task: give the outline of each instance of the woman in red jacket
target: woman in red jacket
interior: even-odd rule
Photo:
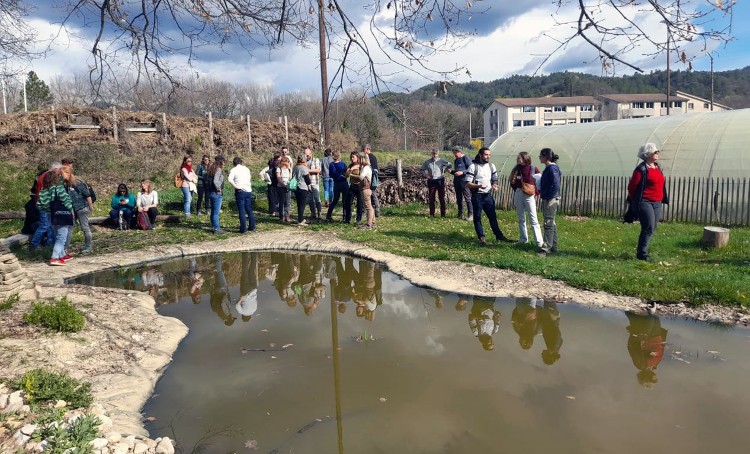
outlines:
[[[637,207],[641,228],[637,249],[637,259],[642,260],[648,260],[648,253],[650,241],[657,227],[658,222],[661,218],[662,204],[668,204],[668,199],[665,176],[657,163],[660,151],[654,143],[647,143],[639,149],[638,157],[643,161],[635,169],[628,185],[628,190],[632,206]]]

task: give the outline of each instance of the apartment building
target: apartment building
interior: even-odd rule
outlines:
[[[489,143],[497,137],[509,131],[520,127],[561,125],[575,123],[586,123],[596,121],[600,102],[591,96],[562,97],[554,97],[550,96],[538,98],[496,98],[484,113],[484,129],[485,143]]]
[[[644,118],[657,116],[670,115],[711,111],[712,106],[710,101],[681,91],[678,91],[667,100],[666,94],[607,94],[594,97],[587,96],[567,97],[515,98],[496,98],[484,113],[484,133],[485,143],[490,143],[502,134],[521,127],[538,126],[546,126],[626,119]],[[713,111],[730,110],[727,106],[713,102]]]

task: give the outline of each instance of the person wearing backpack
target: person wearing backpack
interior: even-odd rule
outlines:
[[[65,186],[71,199],[75,216],[79,223],[84,236],[84,245],[80,254],[87,254],[92,252],[92,235],[88,218],[90,213],[93,212],[93,202],[89,188],[87,184],[75,176],[70,166],[62,166],[61,172]],[[68,229],[65,245],[65,250],[69,251],[73,233],[74,226]]]
[[[180,170],[180,176],[182,180],[181,187],[183,195],[183,212],[186,219],[190,219],[191,215],[191,210],[192,194],[197,189],[196,185],[198,178],[192,167],[192,163],[193,161],[191,156],[184,156]]]
[[[207,173],[212,179],[209,188],[209,196],[211,199],[211,221],[213,232],[216,234],[226,234],[227,232],[220,227],[219,220],[219,215],[221,208],[223,197],[223,190],[225,178],[223,171],[225,160],[224,156],[218,155],[210,166]]]
[[[492,230],[498,242],[513,242],[502,233],[498,223],[495,208],[495,201],[490,191],[498,189],[498,177],[495,165],[490,162],[491,150],[486,147],[481,147],[472,164],[466,174],[465,181],[472,192],[473,218],[475,230],[481,246],[487,245],[481,220],[482,210],[487,216]]]
[[[65,245],[68,233],[68,229],[72,228],[74,222],[73,207],[68,191],[64,188],[60,169],[53,169],[44,174],[42,188],[39,194],[38,205],[41,212],[48,213],[51,224],[55,232],[55,242],[53,248],[52,255],[49,264],[55,266],[65,265],[67,260],[73,259],[65,250]]]
[[[542,249],[543,243],[543,239],[541,227],[538,220],[536,206],[536,195],[537,193],[535,175],[540,173],[538,168],[531,164],[531,158],[528,152],[523,151],[518,154],[516,159],[517,165],[513,168],[510,178],[510,185],[513,192],[513,196],[512,200],[517,212],[519,231],[519,244],[525,244],[529,242],[526,219],[526,215],[528,212],[529,223],[531,224],[534,240],[538,247]]]
[[[449,171],[453,176],[453,183],[457,201],[458,215],[458,219],[473,219],[473,209],[471,201],[471,191],[466,187],[465,174],[471,164],[471,159],[463,153],[462,149],[458,146],[454,146],[452,150],[454,157],[454,166]],[[468,213],[466,217],[464,215],[464,204]]]

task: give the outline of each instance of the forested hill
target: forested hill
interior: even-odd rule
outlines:
[[[447,92],[436,95],[444,100],[468,108],[486,109],[494,98],[501,97],[523,98],[524,97],[597,95],[611,93],[650,93],[665,92],[667,83],[666,71],[657,71],[652,73],[618,77],[600,77],[588,74],[565,72],[533,77],[516,75],[510,77],[489,82],[476,82],[462,83],[447,87]],[[750,66],[742,69],[714,72],[714,101],[735,108],[750,107]],[[707,71],[672,71],[671,78],[672,92],[679,90],[707,99],[711,97],[711,74]],[[435,85],[428,85],[417,90],[409,96],[413,100],[424,100],[433,99],[438,91]]]

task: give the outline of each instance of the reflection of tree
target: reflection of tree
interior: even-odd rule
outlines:
[[[638,382],[643,386],[649,388],[653,387],[657,382],[655,370],[662,359],[664,352],[664,345],[666,341],[667,330],[662,328],[658,317],[640,315],[630,312],[626,312],[630,325],[625,329],[629,332],[628,343],[628,352],[634,365],[639,371],[637,375]]]
[[[477,337],[485,350],[494,350],[494,345],[492,335],[498,332],[501,318],[501,313],[494,309],[495,297],[490,297],[474,296],[472,306],[468,318],[470,328],[475,337]]]
[[[537,314],[535,305],[536,301],[528,298],[518,298],[516,301],[516,306],[513,311],[511,317],[513,329],[519,335],[519,343],[523,350],[527,350],[531,348],[533,344],[534,338],[538,331],[538,327]]]
[[[562,345],[562,341],[561,332],[559,326],[560,316],[557,305],[554,301],[544,301],[543,307],[537,308],[538,314],[538,318],[546,348],[541,354],[542,359],[545,364],[550,365],[554,364],[560,357],[560,349]]]

